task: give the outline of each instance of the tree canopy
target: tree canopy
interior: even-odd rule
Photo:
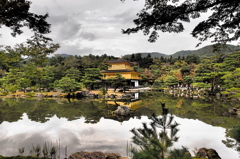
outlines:
[[[190,20],[199,18],[201,14],[209,11],[211,15],[206,19],[197,24],[193,30],[191,34],[200,41],[200,43],[209,39],[213,42],[222,43],[230,42],[238,40],[240,36],[239,22],[240,22],[240,0],[196,0],[198,1],[190,0],[186,0],[182,1],[176,0],[146,0],[145,5],[143,9],[137,13],[137,18],[133,21],[136,26],[132,28],[128,28],[122,32],[126,34],[136,33],[142,30],[145,35],[149,35],[149,42],[155,42],[159,36],[158,31],[174,33],[184,32],[184,22],[190,22]]]
[[[29,10],[30,8],[31,2],[26,0],[0,0],[0,9],[1,7],[0,14],[0,27],[3,25],[10,28],[12,31],[11,35],[15,37],[18,34],[20,34],[24,32],[20,28],[27,27],[32,30],[35,34],[46,34],[50,32],[50,25],[46,20],[48,16],[48,14],[42,15],[35,14],[30,12]]]

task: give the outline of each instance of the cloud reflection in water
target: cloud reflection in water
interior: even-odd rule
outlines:
[[[24,155],[29,155],[29,150],[33,144],[35,146],[39,145],[43,146],[46,141],[48,144],[57,145],[60,139],[61,151],[61,156],[63,159],[66,144],[68,150],[67,155],[80,151],[93,151],[114,152],[119,153],[123,156],[126,156],[126,146],[132,136],[130,131],[133,127],[137,128],[142,126],[142,122],[147,122],[149,121],[147,117],[143,117],[140,119],[132,118],[128,121],[121,123],[117,121],[108,119],[101,118],[99,122],[94,124],[86,124],[84,118],[76,119],[78,120],[69,121],[65,118],[59,118],[54,116],[44,123],[41,123],[29,120],[27,114],[23,114],[22,119],[16,122],[8,123],[10,122],[3,122],[0,126],[0,154],[5,156],[18,155],[18,148],[25,147],[25,151]],[[230,153],[234,159],[234,157],[238,158],[238,153],[232,149],[226,147],[221,141],[225,139],[225,129],[220,127],[215,127],[204,123],[198,120],[188,119],[183,119],[176,116],[175,120],[180,123],[178,136],[180,137],[179,142],[174,144],[177,147],[181,147],[182,145],[188,148],[192,152],[196,146],[197,148],[206,147],[215,149],[223,159],[228,158]]]

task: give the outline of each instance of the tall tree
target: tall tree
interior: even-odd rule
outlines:
[[[0,51],[0,67],[5,70],[9,70],[9,68],[17,67],[21,67],[20,66],[21,55],[17,52],[16,51],[16,50],[9,46],[4,46],[6,47],[2,47]]]
[[[19,84],[18,79],[21,78],[22,75],[22,71],[21,70],[17,68],[12,68],[14,69],[10,69],[9,72],[6,73],[6,76],[0,79],[1,80],[0,82],[1,92],[6,95],[7,94],[10,92],[14,92],[19,89],[19,85],[17,84]]]
[[[64,77],[59,80],[56,80],[54,84],[55,88],[58,88],[63,90],[63,92],[70,93],[71,93],[77,90],[78,89],[79,89],[83,86],[79,83],[75,81],[77,80],[73,79],[69,78],[71,77]]]
[[[168,87],[175,85],[176,85],[180,82],[177,78],[176,76],[172,75],[167,75],[164,79],[164,85]]]
[[[163,63],[160,59],[156,58],[154,60],[153,58],[153,63],[154,64],[150,65],[151,72],[154,76],[151,77],[155,77],[151,79],[156,79],[160,77],[161,77],[162,74],[164,70],[163,69]]]
[[[240,51],[237,51],[231,54],[225,58],[224,57],[223,66],[223,70],[226,71],[233,71],[237,68],[240,68]]]
[[[21,77],[23,78],[18,78],[17,81],[17,83],[20,89],[24,89],[23,90],[25,93],[28,86],[29,88],[31,85],[31,80],[29,78]]]
[[[208,10],[211,15],[206,19],[197,24],[193,30],[191,34],[201,42],[206,40],[211,39],[215,42],[220,43],[224,43],[238,40],[240,36],[240,29],[239,25],[240,19],[240,0],[197,0],[199,1],[187,0],[182,1],[176,0],[146,0],[144,8],[137,14],[138,18],[133,21],[136,27],[130,28],[123,30],[123,33],[128,34],[135,33],[142,30],[145,36],[150,34],[149,39],[150,42],[155,42],[159,36],[158,31],[166,32],[170,32],[178,33],[184,31],[184,23],[200,17],[202,13],[206,13]]]
[[[33,36],[32,39],[28,39],[27,42],[20,44],[19,43],[16,47],[16,52],[17,52],[21,55],[23,55],[27,57],[30,61],[36,63],[34,64],[39,65],[43,63],[46,59],[47,55],[49,55],[53,53],[60,47],[59,44],[56,44],[49,42],[52,41],[50,38],[43,37],[40,35],[35,35],[37,36]]]
[[[83,83],[86,87],[87,88],[91,90],[95,88],[93,87],[99,82],[97,81],[101,79],[100,77],[103,75],[99,72],[101,71],[97,68],[88,68],[84,71],[85,73],[83,77],[82,76],[82,81]]]
[[[195,55],[188,55],[185,60],[188,64],[195,63],[196,64],[200,63],[200,59],[199,56]],[[183,55],[183,57],[184,57],[184,56]]]
[[[230,97],[234,97],[240,99],[240,68],[236,68],[234,71],[230,72],[226,72],[226,74],[221,78],[224,79],[225,86],[226,90],[226,93],[230,95]]]
[[[202,60],[202,61],[198,66],[195,72],[196,72],[195,81],[197,82],[210,83],[211,87],[211,91],[215,91],[213,90],[218,87],[215,86],[222,84],[222,82],[221,78],[224,74],[221,69],[222,65],[223,64],[217,63],[216,64],[216,59],[212,58],[206,58]]]
[[[75,79],[78,83],[80,81],[82,74],[79,70],[73,67],[69,69],[67,69],[65,73],[66,73],[66,77],[70,77],[71,79]]]

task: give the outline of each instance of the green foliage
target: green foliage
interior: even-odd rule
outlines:
[[[107,70],[108,69],[108,65],[105,63],[103,62],[98,65],[99,70]]]
[[[222,70],[223,65],[222,64],[218,62],[217,58],[216,57],[214,58],[209,58],[203,59],[199,65],[198,66],[196,70],[195,81],[197,80],[197,82],[210,83],[211,87],[210,87],[212,92],[217,91],[217,86],[222,84],[223,82],[221,78],[224,74],[224,72]]]
[[[185,61],[189,64],[193,63],[198,64],[200,63],[200,57],[196,55],[188,55],[187,57],[186,55],[186,60]]]
[[[3,95],[8,95],[10,93],[14,93],[18,90],[19,86],[18,85],[10,84],[12,83],[8,84],[4,83],[1,87],[3,89],[0,90],[2,94],[3,92]]]
[[[153,153],[154,150],[149,150],[145,151],[145,150],[140,151],[134,148],[133,147],[132,152],[133,156],[132,159],[156,159],[153,155],[154,151]]]
[[[122,87],[125,91],[126,84],[127,86],[126,79],[120,74],[116,74],[116,77],[112,77],[107,79],[108,80],[106,80],[108,84],[109,82],[114,89],[114,93],[115,92],[117,88]]]
[[[3,46],[5,47],[1,47],[0,52],[0,62],[1,60],[0,64],[1,68],[5,70],[9,70],[11,68],[18,67],[22,65],[18,62],[21,60],[21,56],[18,52],[17,53],[15,49],[13,49],[9,46]]]
[[[236,150],[240,152],[240,127],[239,125],[237,126],[233,126],[229,131],[229,136],[232,138],[227,138],[226,140],[222,140],[222,141],[227,147],[236,149]]]
[[[189,76],[184,76],[184,80],[183,84],[188,84],[188,85],[193,83],[193,77]]]
[[[27,57],[27,59],[34,63],[38,66],[42,64],[46,60],[47,56],[53,53],[60,47],[59,44],[50,43],[51,39],[47,38],[43,38],[42,36],[37,36],[32,37],[32,39],[28,39],[26,43],[24,43],[16,45],[16,52]]]
[[[33,97],[35,94],[35,92],[29,92],[25,93],[26,96]]]
[[[222,64],[223,66],[222,67],[223,71],[229,71],[229,72],[233,71],[237,68],[240,68],[240,61],[239,63],[240,59],[240,51],[236,51],[230,54],[230,55],[225,58],[224,59],[223,63]]]
[[[82,76],[82,81],[86,88],[91,89],[89,90],[93,90],[96,85],[101,78],[102,74],[101,74],[99,69],[97,68],[88,68],[84,70],[84,74],[85,73],[83,77]]]
[[[46,56],[54,52],[58,48],[58,44],[53,44],[36,36],[25,43],[19,44],[13,48],[8,46],[2,47],[0,51],[0,75],[1,79],[0,84],[2,94],[6,95],[17,90],[22,90],[26,91],[27,88],[34,88],[33,91],[40,91],[45,90],[50,91],[60,87],[53,84],[56,83],[64,77],[68,77],[75,80],[77,83],[82,82],[86,88],[91,90],[100,88],[105,85],[107,89],[111,85],[116,89],[120,87],[126,90],[126,80],[121,77],[119,77],[107,80],[106,83],[101,83],[101,76],[99,68],[104,69],[108,68],[104,62],[110,60],[115,59],[115,57],[106,55],[98,56],[91,55],[80,57],[82,56],[69,56],[55,55],[46,59]],[[179,84],[192,84],[196,87],[203,88],[210,88],[214,92],[225,89],[223,93],[227,94],[231,97],[239,98],[238,74],[240,51],[227,54],[218,54],[214,57],[201,59],[196,56],[190,55],[186,56],[186,58],[179,56],[177,58],[172,56],[167,58],[166,57],[152,58],[151,54],[147,54],[142,58],[140,53],[131,55],[130,59],[139,63],[134,68],[141,72],[145,72],[141,76],[142,78],[141,85],[148,86],[152,84],[156,88],[164,88]],[[209,52],[213,52],[213,50],[208,48]],[[24,58],[20,57],[24,54]],[[143,68],[148,67],[148,69]]]
[[[77,80],[73,79],[69,78],[71,77],[64,77],[59,80],[56,80],[54,84],[54,87],[57,88],[61,89],[64,91],[62,92],[70,93],[76,91],[77,89],[81,89],[81,84],[75,81]]]
[[[192,86],[196,88],[210,88],[211,86],[209,84],[205,83],[192,83]]]
[[[65,73],[66,73],[66,77],[71,77],[69,78],[74,79],[79,82],[81,79],[81,72],[76,68],[72,67],[69,69],[67,69]]]
[[[164,78],[164,83],[166,86],[170,86],[177,85],[179,82],[177,78],[174,76],[170,75]]]
[[[157,88],[160,89],[164,88],[164,82],[161,80],[155,80],[152,86],[153,88]]]
[[[184,76],[189,75],[191,71],[191,68],[188,66],[183,66],[180,71],[183,77]]]
[[[107,93],[107,91],[105,87],[101,87],[100,90],[103,96],[105,96]]]
[[[177,149],[171,150],[168,157],[166,158],[169,159],[192,159],[192,158],[190,153],[186,147],[182,147],[181,149]]]
[[[226,72],[226,74],[221,78],[224,79],[227,94],[231,95],[230,96],[230,97],[234,97],[240,99],[240,79],[239,81],[240,77],[240,68],[236,68],[233,72]]]
[[[24,92],[26,92],[26,88],[31,86],[31,80],[26,78],[21,78],[17,79],[17,81],[19,88],[23,88],[24,90]]]
[[[184,70],[185,72],[190,72],[191,69],[190,68],[186,67],[187,63],[184,60],[178,60],[178,61],[174,62],[173,66],[174,68],[179,69],[182,68],[182,70]],[[181,71],[182,72],[182,71]],[[183,73],[182,73],[183,74]]]
[[[35,66],[37,65],[29,64],[25,66],[27,67],[25,68],[26,70],[24,74],[25,76],[31,80],[32,86],[34,86],[39,89],[38,90],[39,92],[42,87],[43,83],[44,83],[46,78],[47,78],[46,73],[46,72],[43,68],[37,67]]]
[[[174,122],[174,118],[172,115],[168,117],[167,111],[168,110],[164,108],[164,105],[162,105],[163,111],[163,116],[161,117],[157,117],[154,113],[151,118],[152,122],[148,125],[151,127],[148,127],[147,123],[143,123],[143,128],[135,128],[131,130],[134,136],[132,138],[132,142],[137,145],[140,149],[134,148],[132,149],[133,157],[140,157],[138,156],[144,157],[146,156],[150,158],[160,159],[164,159],[170,148],[173,144],[174,142],[178,141],[178,137],[176,135],[178,131],[177,127],[178,123]],[[159,133],[157,128],[161,128]]]
[[[230,132],[235,140],[240,144],[240,126],[234,126],[230,131]]]

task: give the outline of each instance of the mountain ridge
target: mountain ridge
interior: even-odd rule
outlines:
[[[213,53],[214,45],[208,45],[196,50],[186,50],[178,51],[173,54],[168,55],[163,53],[155,52],[146,52],[132,53],[135,54],[141,54],[141,57],[145,57],[149,54],[150,54],[152,58],[156,58],[165,57],[167,58],[172,56],[174,58],[178,58],[176,57],[181,56],[196,55],[200,57],[200,58],[209,57],[216,55],[216,53]],[[226,54],[231,52],[234,51],[240,50],[240,47],[238,46],[227,44],[225,48],[220,49],[219,53]],[[130,58],[132,54],[128,54],[123,57],[127,58]]]

